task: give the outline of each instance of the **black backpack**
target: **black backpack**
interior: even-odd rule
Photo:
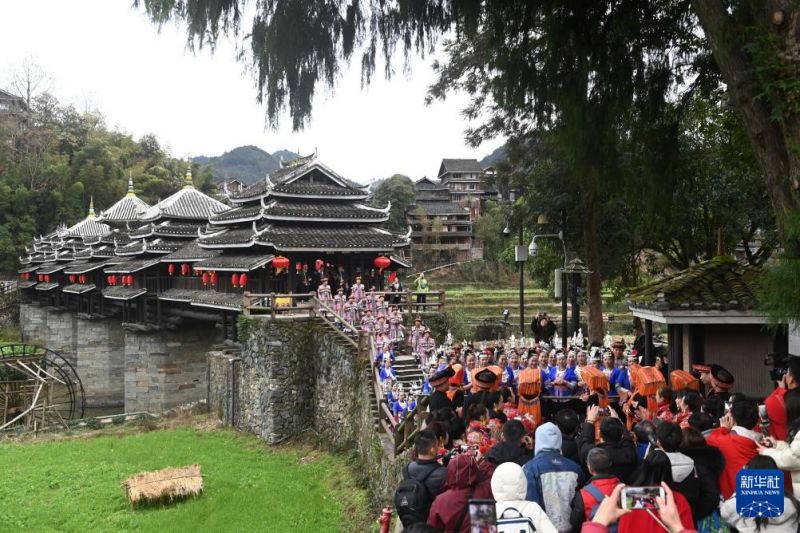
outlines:
[[[425,483],[426,479],[440,466],[434,463],[421,478],[415,478],[411,477],[408,464],[403,471],[403,480],[395,492],[394,497],[394,505],[398,515],[404,527],[407,527],[413,524],[427,521],[429,509],[432,502],[432,498]]]

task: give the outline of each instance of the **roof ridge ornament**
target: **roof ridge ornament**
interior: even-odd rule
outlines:
[[[130,170],[129,172],[128,187],[127,192],[127,196],[130,197],[135,197],[136,195],[133,186],[132,173]]]
[[[90,196],[90,204],[88,214],[88,218],[92,219],[96,217],[93,201],[93,196],[94,195]]]
[[[187,157],[188,163],[184,180],[185,184],[184,185],[184,189],[194,189],[192,174],[191,167],[191,159]]]

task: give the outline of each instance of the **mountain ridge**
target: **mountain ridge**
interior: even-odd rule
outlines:
[[[219,183],[236,179],[247,185],[254,183],[259,180],[264,178],[268,173],[280,168],[280,161],[295,158],[299,155],[286,149],[278,150],[272,154],[254,145],[246,145],[234,148],[218,156],[206,156],[202,155],[191,158],[198,164],[210,166],[214,180]]]

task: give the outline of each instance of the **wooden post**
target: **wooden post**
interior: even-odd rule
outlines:
[[[243,313],[248,317],[251,313],[251,305],[250,292],[248,291],[244,291],[243,294]]]
[[[276,319],[276,301],[275,294],[273,291],[270,296],[270,315],[272,319]]]

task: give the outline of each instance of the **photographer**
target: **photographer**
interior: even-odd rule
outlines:
[[[788,356],[787,367],[780,379],[776,381],[777,387],[764,401],[771,424],[770,429],[772,436],[777,440],[782,441],[786,439],[787,435],[787,423],[792,419],[787,419],[785,403],[784,397],[789,390],[795,389],[798,385],[798,377],[800,377],[800,357]]]
[[[610,473],[624,483],[628,482],[637,465],[638,461],[635,445],[629,434],[613,409],[609,409],[609,416],[603,418],[600,427],[600,442],[597,447],[607,450],[611,456],[612,466]],[[595,445],[595,432],[594,423],[600,415],[600,407],[592,406],[587,411],[586,422],[582,424],[576,439],[579,449],[579,454],[582,466],[586,469],[588,453]]]

